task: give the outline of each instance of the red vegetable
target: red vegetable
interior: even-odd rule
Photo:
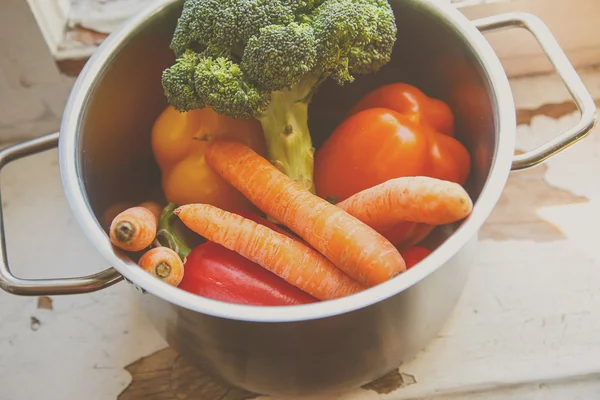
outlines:
[[[276,306],[313,303],[317,300],[259,265],[228,249],[213,242],[205,242],[197,247],[188,255],[185,265],[185,275],[178,287],[189,292],[205,297],[230,303],[251,305]]]
[[[213,242],[209,241],[200,245],[190,252],[185,262],[186,274],[178,287],[189,292],[205,297],[226,302],[238,304],[271,306],[314,303],[318,300],[287,282],[273,273],[233,251]],[[235,213],[278,232],[298,240],[298,238],[287,231],[254,213],[239,210]]]
[[[352,279],[321,254],[298,241],[256,222],[207,204],[188,204],[177,208],[174,212],[188,228],[209,240],[230,249],[274,273],[289,283],[320,300],[328,300],[343,297],[362,291],[364,287]]]
[[[406,263],[408,269],[414,266],[431,254],[430,250],[420,246],[413,246],[401,252],[402,255]]]

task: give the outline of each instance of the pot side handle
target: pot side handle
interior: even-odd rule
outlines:
[[[110,286],[124,279],[113,267],[96,274],[83,277],[51,279],[24,279],[16,277],[11,273],[8,261],[5,237],[3,212],[0,204],[0,287],[7,292],[18,295],[33,296],[76,294],[93,292]],[[9,163],[18,159],[51,149],[58,145],[59,132],[48,135],[4,148],[0,152],[0,170]]]
[[[572,97],[581,114],[581,118],[577,124],[555,138],[532,150],[523,154],[515,155],[512,164],[512,170],[519,170],[535,166],[539,164],[582,139],[593,129],[597,122],[597,110],[593,99],[579,76],[549,29],[537,16],[522,12],[514,12],[473,20],[474,25],[481,31],[486,31],[509,27],[526,28],[535,38],[556,70]]]

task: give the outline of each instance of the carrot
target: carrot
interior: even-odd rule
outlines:
[[[154,216],[155,216],[157,221],[158,221],[162,213],[163,209],[159,204],[153,201],[147,201],[140,204],[138,206],[146,208],[151,211]]]
[[[182,281],[184,274],[184,263],[175,251],[167,247],[160,246],[151,249],[144,253],[138,261],[138,265],[147,272],[161,280],[171,285],[176,286]]]
[[[157,231],[157,220],[153,213],[146,208],[138,206],[134,206],[127,209],[118,214],[113,220],[110,227],[109,235],[112,244],[126,251],[139,251],[151,245],[155,238]]]
[[[127,209],[135,206],[134,202],[126,201],[122,201],[124,202],[119,202],[112,205],[106,209],[102,217],[101,224],[105,229],[109,230],[112,222],[115,217],[120,213]],[[158,203],[151,201],[147,201],[139,204],[139,206],[147,208],[156,216],[157,220],[160,216],[162,212],[162,207]]]
[[[473,204],[468,194],[460,184],[425,176],[395,178],[373,187],[363,190],[336,205],[377,231],[382,232],[406,221],[431,225],[442,225],[452,223],[467,217],[472,211]]]
[[[271,229],[250,219],[245,218],[238,214],[228,212],[208,204],[189,204],[178,207],[174,212],[187,227],[209,240],[237,253],[251,261],[274,273],[292,285],[320,300],[328,300],[350,295],[366,289],[335,266],[321,254],[289,236]]]
[[[109,230],[112,222],[118,214],[135,205],[134,203],[126,201],[122,202],[116,203],[106,209],[103,215],[101,220],[101,224],[104,229]]]
[[[380,234],[340,208],[313,194],[281,172],[267,160],[243,144],[231,141],[214,141],[206,148],[205,157],[207,164],[225,180],[240,191],[249,200],[262,211],[289,228],[356,281],[370,287],[384,282],[406,270],[405,262],[396,248]]]

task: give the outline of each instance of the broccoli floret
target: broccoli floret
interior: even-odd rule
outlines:
[[[175,108],[183,112],[205,107],[204,102],[201,100],[196,92],[194,83],[195,79],[195,69],[199,61],[199,55],[191,50],[187,50],[182,56],[177,59],[177,63],[164,71],[162,75],[162,79],[163,89],[168,102]]]
[[[226,58],[220,57],[215,59],[208,57],[201,57],[196,67],[194,79],[194,86],[199,98],[207,105],[214,109],[217,113],[226,114],[233,118],[243,118],[248,119],[264,111],[268,106],[270,99],[270,94],[245,81],[244,76],[239,65]]]
[[[186,0],[173,36],[171,47],[177,57],[177,62],[163,73],[163,88],[169,103],[182,112],[209,106],[217,112],[236,118],[256,118],[261,122],[271,162],[293,179],[314,191],[313,177],[314,151],[308,127],[308,105],[320,84],[327,78],[331,78],[341,85],[354,81],[356,75],[374,73],[389,61],[396,38],[397,29],[393,12],[387,0]]]
[[[343,84],[354,80],[353,74],[363,74],[375,72],[389,61],[396,36],[396,26],[394,16],[385,0],[365,0],[361,1],[343,0],[328,0],[315,10],[314,21],[315,33],[319,39],[318,50],[321,65],[325,72],[329,73],[338,83]]]
[[[316,42],[312,27],[307,24],[298,24],[294,22],[286,26],[272,25],[261,29],[260,34],[249,39],[246,46],[241,63],[241,67],[247,75],[250,80],[254,81],[261,87],[270,91],[280,90],[298,83],[302,77],[313,70],[317,61]],[[286,54],[285,58],[280,56]]]

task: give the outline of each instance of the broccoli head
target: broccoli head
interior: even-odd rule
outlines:
[[[314,70],[317,62],[316,41],[312,27],[307,24],[298,24],[294,22],[287,25],[271,25],[261,29],[260,34],[249,39],[245,48],[241,63],[241,67],[249,79],[265,90],[272,91],[285,89],[299,82],[302,77]],[[286,54],[285,58],[281,57],[282,52]]]
[[[319,84],[329,77],[341,85],[354,81],[356,75],[376,72],[390,60],[397,32],[394,14],[387,0],[185,0],[171,43],[171,48],[177,56],[176,63],[163,72],[162,82],[165,95],[172,106],[182,112],[209,106],[219,113],[235,118],[257,118],[262,124],[270,160],[289,176],[314,191],[312,176],[314,151],[308,128],[308,105]]]

